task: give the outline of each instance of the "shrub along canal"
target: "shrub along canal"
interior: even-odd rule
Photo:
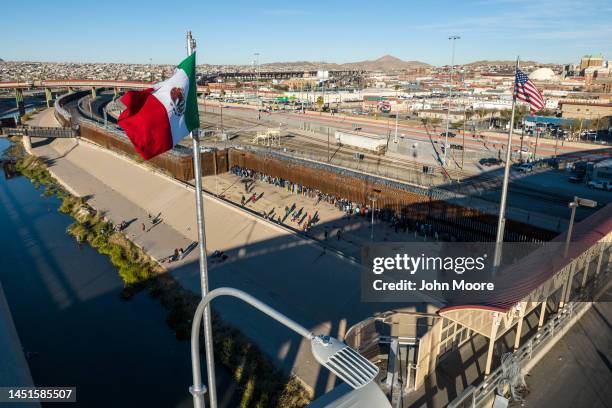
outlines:
[[[124,284],[108,258],[86,244],[80,244],[65,231],[74,220],[70,216],[57,212],[61,202],[56,196],[43,197],[43,187],[36,189],[27,178],[10,172],[3,172],[0,183],[0,223],[2,230],[0,237],[0,277],[36,386],[77,386],[77,403],[65,406],[102,407],[191,407],[192,401],[188,391],[191,380],[189,341],[177,341],[175,334],[165,322],[167,312],[158,300],[143,291],[127,300],[122,299]],[[229,388],[228,375],[217,369],[220,396]],[[0,151],[4,151],[11,143],[5,139],[0,139]],[[223,406],[237,406],[236,402],[225,399]],[[54,403],[53,408],[64,404]]]

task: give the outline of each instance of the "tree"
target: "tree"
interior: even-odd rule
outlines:
[[[434,131],[435,133],[436,131],[436,127],[441,124],[442,120],[441,118],[432,118],[430,121],[431,125],[432,124]]]
[[[596,131],[602,128],[604,126],[602,126],[605,122],[599,115],[597,118],[591,121],[591,125],[593,126]]]
[[[474,111],[470,109],[466,109],[465,112],[465,116],[466,120],[470,120],[474,115],[475,113]]]
[[[529,114],[528,106],[524,105],[517,105],[515,111],[514,122],[515,120],[515,127],[517,123],[518,124],[522,124],[523,120],[523,118]]]
[[[579,132],[581,127],[581,123],[579,120],[575,119],[573,120],[572,120],[569,126],[570,131],[572,135],[573,136],[574,136]]]
[[[507,110],[502,110],[498,113],[500,113],[500,118],[504,123],[508,123],[510,121],[511,115],[512,114],[511,110],[505,109]]]
[[[451,127],[456,130],[462,128],[464,124],[464,121],[462,120],[461,120],[451,123]]]
[[[322,108],[324,104],[324,100],[322,96],[318,96],[316,100],[316,103],[320,111]]]
[[[543,116],[554,116],[556,115],[556,111],[551,109],[543,109],[538,112],[538,115]]]

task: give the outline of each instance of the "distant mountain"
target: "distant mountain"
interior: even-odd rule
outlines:
[[[516,63],[516,60],[480,60],[469,63],[462,65],[465,66],[471,67],[478,66],[509,66],[514,67]],[[521,66],[555,66],[560,64],[546,63],[542,63],[535,61],[520,61]]]
[[[343,64],[344,66],[359,69],[363,69],[369,71],[392,71],[403,70],[421,67],[430,67],[429,64],[419,61],[405,61],[390,55],[386,55],[375,60],[369,60],[358,62]]]
[[[390,55],[386,55],[375,60],[370,60],[346,63],[340,64],[336,63],[304,61],[288,62],[279,62],[264,64],[260,65],[263,69],[265,67],[273,69],[277,69],[281,68],[290,69],[327,70],[355,70],[378,71],[393,71],[411,69],[421,67],[429,67],[432,65],[418,61],[405,61]]]
[[[1,58],[0,57],[0,62],[4,62],[5,61]]]

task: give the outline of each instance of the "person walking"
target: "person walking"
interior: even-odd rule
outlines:
[[[142,232],[145,232],[145,228],[146,228],[144,223],[141,223],[141,228]]]
[[[241,205],[244,207],[246,199],[244,195],[242,195],[241,200]]]

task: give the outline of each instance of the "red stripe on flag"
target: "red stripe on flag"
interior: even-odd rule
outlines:
[[[136,151],[146,160],[171,149],[173,146],[171,130],[168,118],[168,114],[163,104],[156,98],[152,95],[153,87],[142,91],[128,91],[120,100],[126,107],[119,117],[118,122],[119,126],[122,127],[134,146]]]

